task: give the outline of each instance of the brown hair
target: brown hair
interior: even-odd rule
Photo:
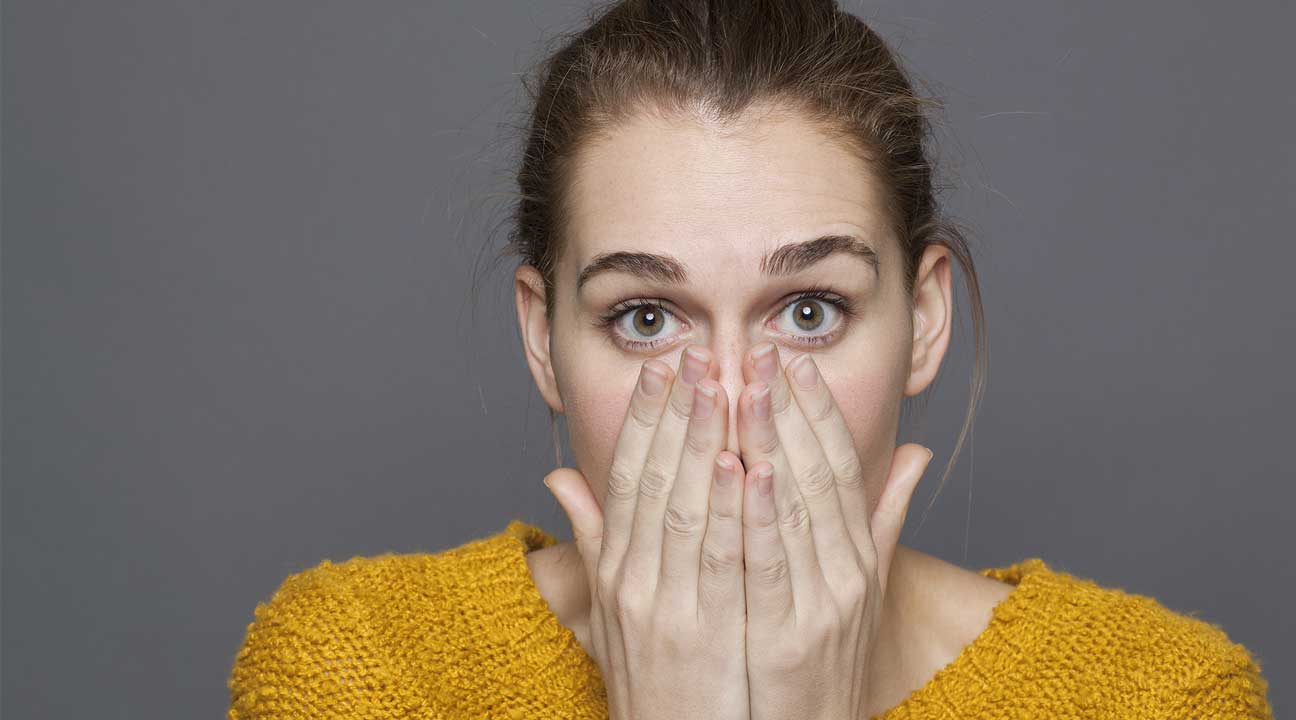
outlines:
[[[864,159],[890,191],[888,211],[905,260],[904,289],[910,303],[918,260],[930,244],[946,246],[963,269],[975,326],[976,360],[970,401],[962,429],[938,489],[942,489],[968,433],[985,384],[985,328],[978,281],[964,230],[938,213],[933,165],[925,145],[932,129],[925,109],[941,107],[938,100],[917,96],[896,55],[867,24],[829,0],[622,0],[594,8],[584,29],[561,37],[562,44],[522,80],[529,97],[523,153],[516,177],[518,188],[506,252],[535,267],[545,279],[547,312],[552,319],[555,262],[562,250],[573,161],[583,144],[614,131],[620,121],[638,112],[693,115],[719,121],[733,120],[757,101],[799,112]]]

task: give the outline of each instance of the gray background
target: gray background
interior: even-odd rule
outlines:
[[[568,538],[569,526],[539,481],[553,463],[547,413],[524,368],[503,263],[482,278],[475,305],[468,288],[479,255],[500,247],[520,96],[517,81],[552,36],[582,19],[584,2],[5,2],[3,6],[3,713],[5,717],[219,717],[227,706],[226,676],[253,610],[289,572],[361,554],[437,551],[498,530],[516,516]],[[925,414],[908,416],[904,437],[934,446],[938,458],[915,498],[902,542],[973,568],[1033,557],[1219,624],[1260,659],[1278,712],[1293,707],[1292,561],[1291,409],[1293,405],[1293,181],[1292,4],[893,1],[859,8],[948,106],[939,134],[954,214],[972,226],[989,319],[991,375],[974,440],[918,530],[964,413],[971,362],[970,332],[960,331]]]

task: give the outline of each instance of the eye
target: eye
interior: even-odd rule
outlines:
[[[813,291],[799,295],[787,304],[774,321],[776,327],[781,331],[796,338],[797,342],[816,344],[827,342],[837,335],[846,318],[853,314],[849,301],[827,291]]]
[[[659,303],[648,300],[632,300],[620,303],[602,318],[602,324],[608,326],[622,343],[634,349],[644,349],[654,347],[669,340],[674,332],[673,328],[681,323]]]
[[[855,313],[851,301],[830,291],[814,289],[801,292],[789,301],[770,322],[771,326],[798,343],[814,345],[830,342],[839,336],[846,323]],[[619,302],[598,319],[598,324],[619,346],[638,351],[651,349],[673,340],[677,335],[682,324],[660,299],[634,299]]]

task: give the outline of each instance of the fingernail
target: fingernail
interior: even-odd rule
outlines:
[[[934,451],[929,448],[927,448],[927,450],[929,454],[928,463],[934,456]]]
[[[661,371],[645,363],[641,370],[640,384],[643,391],[646,395],[653,396],[657,395],[665,389],[666,385],[666,377]]]
[[[811,356],[807,354],[799,357],[794,361],[793,375],[798,384],[805,389],[812,389],[816,387],[818,378],[818,372]]]
[[[691,384],[695,383],[704,377],[706,373],[708,363],[708,359],[705,353],[696,347],[690,346],[685,351],[685,355],[682,372],[682,376],[685,382]]]
[[[758,376],[764,380],[771,380],[778,371],[778,364],[776,348],[773,343],[766,342],[756,348],[752,353],[753,363]]]
[[[758,493],[762,496],[769,496],[772,490],[772,469],[766,466],[757,472],[757,487]]]
[[[717,456],[716,461],[715,481],[718,486],[727,486],[732,482],[733,476],[732,472],[733,468],[732,462],[723,456]]]
[[[770,415],[770,405],[769,388],[762,383],[760,388],[753,392],[753,408],[756,415],[759,419],[768,419]]]
[[[692,409],[692,416],[700,420],[704,420],[710,417],[716,404],[716,394],[715,390],[703,384],[695,385],[694,399]]]

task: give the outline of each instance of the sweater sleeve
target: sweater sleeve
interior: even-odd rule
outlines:
[[[1273,720],[1272,709],[1267,699],[1268,683],[1261,673],[1259,665],[1242,645],[1234,644],[1230,651],[1205,668],[1186,689],[1183,706],[1169,716],[1175,719],[1222,720],[1226,719]]]
[[[381,615],[384,609],[375,605],[370,577],[399,561],[393,556],[354,559],[336,564],[329,561],[287,577],[268,602],[258,604],[235,658],[228,682],[230,704],[226,720],[337,718],[392,720],[399,718],[445,718],[442,709],[431,707],[427,695],[416,692],[390,661],[386,649],[393,643]]]

